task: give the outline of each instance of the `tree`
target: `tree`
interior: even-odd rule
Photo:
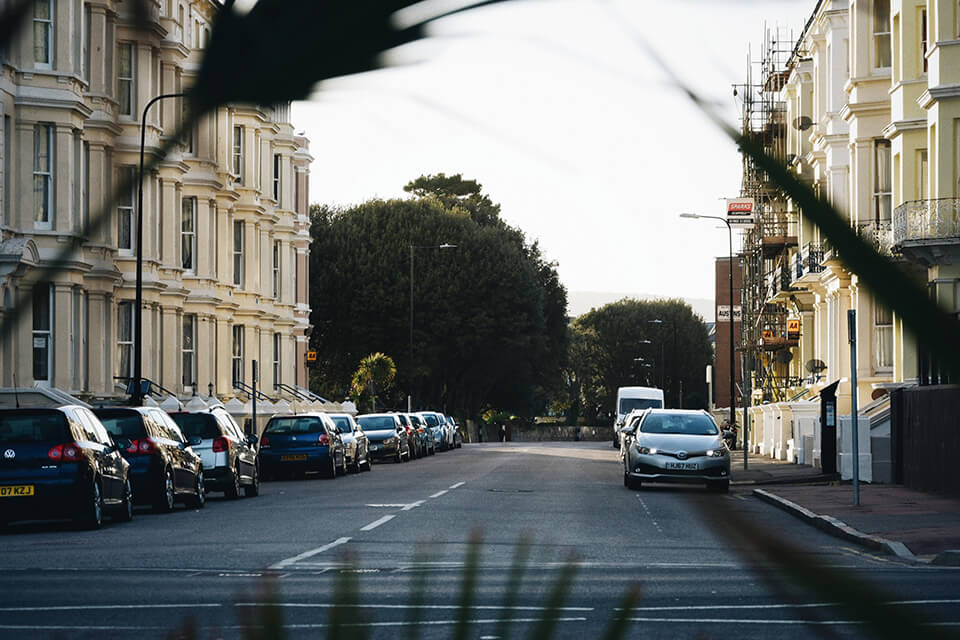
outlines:
[[[357,369],[352,378],[351,389],[351,396],[358,404],[367,390],[371,393],[372,411],[376,412],[377,388],[383,393],[387,392],[395,379],[397,370],[393,360],[383,353],[377,352],[369,355],[361,360]]]
[[[413,395],[418,407],[429,407],[476,416],[488,404],[525,416],[542,409],[553,390],[561,387],[561,371],[566,359],[566,293],[556,273],[555,265],[544,260],[537,245],[527,243],[523,233],[492,216],[498,207],[476,191],[480,186],[456,177],[422,178],[409,184],[416,197],[408,200],[374,200],[346,209],[312,206],[311,289],[312,323],[311,346],[318,351],[318,366],[310,383],[319,393],[334,396],[347,392],[355,364],[363,355],[378,351],[395,355],[399,390]],[[422,249],[415,252],[413,352],[410,348],[410,246],[433,247],[442,243],[456,244],[456,250]],[[463,207],[444,198],[459,198],[458,192],[468,192],[473,203],[486,211],[482,225]]]
[[[705,323],[685,302],[678,300],[643,301],[625,299],[591,311],[574,320],[567,373],[569,392],[577,394],[588,416],[593,406],[603,413],[613,413],[617,387],[637,385],[663,387],[666,407],[678,407],[682,401],[683,408],[706,408],[708,404],[704,371],[706,365],[712,362],[713,356]]]
[[[499,217],[500,207],[481,191],[482,187],[476,180],[464,180],[461,173],[449,177],[442,173],[435,175],[421,176],[404,186],[404,190],[421,198],[434,197],[445,207],[452,212],[465,212],[478,224],[484,226],[502,224]]]

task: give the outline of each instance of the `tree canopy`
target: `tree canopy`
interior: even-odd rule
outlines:
[[[310,279],[313,332],[310,346],[318,351],[319,362],[310,382],[318,392],[339,397],[348,393],[352,376],[362,357],[374,352],[388,353],[398,366],[395,397],[380,397],[381,402],[404,407],[406,394],[412,392],[416,408],[433,408],[477,416],[488,404],[526,415],[542,409],[548,394],[558,388],[567,352],[566,292],[553,265],[545,260],[536,244],[528,243],[523,233],[499,220],[499,207],[481,192],[478,183],[442,175],[421,177],[406,186],[413,199],[373,200],[344,210],[317,205],[311,207],[313,241],[310,258]],[[410,346],[410,267],[411,245],[413,249],[413,350]],[[440,249],[440,244],[452,244],[456,248]]]

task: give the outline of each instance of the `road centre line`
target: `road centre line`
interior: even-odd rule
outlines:
[[[0,624],[0,630],[37,631],[142,631],[169,630],[169,627],[156,625],[17,625]],[[421,626],[450,626],[462,624],[463,620],[452,620],[416,621],[376,622],[353,623],[340,625],[346,627],[398,627]],[[503,622],[518,623],[538,623],[543,621],[547,618],[467,619],[466,624],[494,624]],[[306,623],[302,624],[288,623],[283,626],[287,629],[323,629],[331,626],[326,623]],[[239,631],[261,628],[253,625],[227,625],[214,627],[199,627],[204,630],[209,629]],[[586,622],[588,618],[580,617],[570,617],[566,618],[548,618],[554,622]]]
[[[46,611],[101,610],[146,609],[187,608],[217,608],[223,606],[218,603],[211,603],[203,604],[197,603],[175,604],[154,604],[138,603],[140,604],[118,605],[69,605],[47,606],[4,607],[0,607],[0,612],[21,612]]]
[[[396,517],[396,516],[392,514],[390,515],[386,515],[371,523],[363,527],[359,530],[364,532],[372,530],[388,522]]]
[[[366,504],[367,507],[380,508],[400,508],[408,506],[406,503],[398,503],[396,504]]]
[[[420,506],[424,504],[425,500],[421,500],[413,503],[407,504],[402,507],[401,511],[408,511],[412,509]]]
[[[389,604],[349,604],[327,603],[288,603],[242,602],[233,606],[242,607],[277,606],[287,608],[348,608],[405,610],[410,609],[455,610],[461,609],[461,605],[425,605]],[[537,606],[511,606],[489,605],[475,605],[470,609],[481,610],[537,611],[547,611],[549,607]],[[594,607],[560,607],[552,610],[572,612],[587,612],[594,611]]]
[[[464,485],[466,483],[462,481],[461,481],[449,487],[449,489],[453,490],[454,489],[459,488],[459,487]]]
[[[278,570],[283,569],[302,560],[324,552],[332,548],[345,544],[352,539],[349,537],[342,537],[332,542],[317,548],[286,559],[268,567],[273,570]]]
[[[442,496],[447,493],[448,493],[448,490],[442,490],[429,496],[431,498],[437,498]]]
[[[706,605],[635,607],[632,611],[644,612],[653,611],[683,611],[706,610],[746,610],[808,608],[816,608],[842,606],[840,602],[816,602],[814,603],[785,603],[763,604],[728,604]],[[899,606],[914,605],[947,604],[960,604],[960,599],[928,599],[926,600],[906,600],[885,602],[882,604]],[[622,610],[620,607],[615,610]]]

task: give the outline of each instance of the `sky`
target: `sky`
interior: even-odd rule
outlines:
[[[734,144],[676,87],[676,77],[708,99],[728,122],[735,124],[740,110],[731,86],[745,81],[749,47],[758,61],[765,27],[780,27],[785,37],[797,38],[816,0],[518,0],[441,19],[430,27],[431,38],[388,54],[389,69],[322,83],[310,100],[293,104],[293,125],[309,137],[311,154],[310,201],[347,206],[373,198],[407,197],[401,187],[421,174],[460,173],[481,183],[485,192],[502,207],[501,217],[539,243],[546,258],[555,261],[562,281],[570,291],[623,292],[668,297],[713,298],[713,258],[729,254],[726,227],[717,221],[679,219],[682,212],[724,216],[723,198],[738,196],[741,160]]]

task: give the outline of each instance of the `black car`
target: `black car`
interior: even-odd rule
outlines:
[[[133,494],[129,474],[130,465],[124,460],[102,424],[89,409],[73,405],[56,408],[7,409],[0,412],[0,524],[20,519],[51,518],[71,518],[82,528],[99,529],[105,511],[109,511],[116,520],[127,521],[132,519]]]
[[[404,413],[397,413],[398,416],[407,433],[408,441],[410,447],[411,459],[417,459],[426,454],[421,441],[418,430],[413,424],[408,415]]]
[[[358,416],[357,421],[370,443],[370,454],[375,459],[392,459],[397,462],[407,461],[411,459],[411,448],[408,437],[407,430],[396,413],[380,413],[378,414],[367,414]]]
[[[139,504],[150,504],[158,512],[171,512],[176,502],[184,502],[188,507],[201,508],[205,505],[205,490],[201,458],[188,447],[191,447],[176,424],[162,409],[150,407],[128,407],[124,408],[97,408],[94,412],[121,448],[122,455],[130,464],[130,474],[135,502]]]
[[[259,459],[256,447],[257,435],[246,436],[230,415],[221,406],[206,410],[191,412],[173,412],[169,414],[191,444],[192,450],[201,457],[206,490],[223,491],[226,497],[232,499],[238,498],[242,489],[245,497],[254,497],[259,494],[260,484]]]

